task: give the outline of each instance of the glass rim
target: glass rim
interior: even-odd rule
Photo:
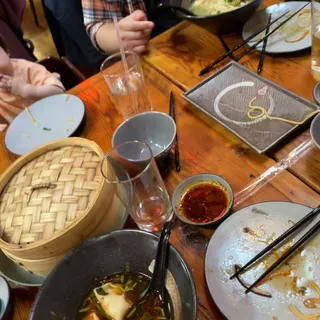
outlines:
[[[137,180],[142,174],[148,170],[151,165],[152,161],[154,157],[151,148],[144,142],[136,140],[131,140],[133,141],[128,141],[114,147],[105,154],[103,159],[101,163],[100,170],[103,177],[108,183],[113,184],[123,184]],[[144,146],[150,151],[150,156],[149,161],[145,168],[138,174],[132,178],[130,178],[126,180],[121,181],[117,180],[110,180],[105,174],[103,169],[103,165],[107,158],[107,157],[110,153],[118,148],[128,144],[132,144],[132,143],[145,145]],[[129,159],[127,159],[133,162],[137,162],[137,161]]]
[[[107,61],[120,56],[120,62],[121,60],[121,52],[117,52],[109,56],[102,62],[100,67],[100,71],[104,77],[106,76],[111,78],[114,77],[119,77],[120,74],[113,74],[107,75],[109,74],[104,74],[104,70],[103,67],[104,65]],[[139,59],[137,54],[132,51],[128,50],[125,50],[125,55],[130,55],[134,56],[138,64]],[[129,72],[130,72],[134,69],[136,65],[133,65],[130,69],[129,67]],[[121,74],[125,72],[124,70]]]

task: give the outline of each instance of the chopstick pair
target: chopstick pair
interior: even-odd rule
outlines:
[[[245,271],[267,253],[289,237],[292,234],[314,218],[320,213],[320,206],[315,208],[308,214],[276,239],[247,263],[233,274],[230,279],[234,278]],[[249,293],[253,288],[274,270],[283,262],[293,253],[315,234],[320,228],[320,221],[319,221],[303,236],[287,251],[265,271],[257,280],[246,289],[245,293]]]
[[[175,157],[175,168],[176,172],[180,172],[181,169],[180,164],[179,148],[178,143],[178,137],[177,133],[176,133],[174,145]],[[170,97],[169,110],[169,114],[173,119],[176,124],[176,117],[175,108],[174,97],[172,92],[170,92]]]
[[[286,10],[286,12],[266,25],[260,28],[256,31],[250,36],[237,45],[232,49],[221,56],[213,62],[208,65],[199,72],[200,76],[205,74],[210,71],[213,67],[237,50],[248,43],[251,40],[259,34],[281,19],[282,18],[290,12]],[[279,29],[286,23],[295,16],[302,10],[307,6],[310,4],[308,3],[307,3],[289,17],[278,25],[276,28],[266,34],[263,38],[258,41],[252,46],[243,52],[238,56],[234,59],[237,61],[239,60],[254,49],[262,42],[274,33]]]
[[[260,56],[259,62],[257,70],[258,75],[259,74],[261,73],[263,69],[263,65],[265,53],[267,45],[268,40],[267,36],[264,40],[262,50]],[[267,35],[269,32],[270,27],[269,25],[266,29],[265,35]],[[270,24],[271,20],[272,14],[269,15],[268,24]]]

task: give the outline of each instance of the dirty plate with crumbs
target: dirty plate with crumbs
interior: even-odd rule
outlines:
[[[85,108],[83,102],[76,96],[68,94],[61,94],[48,97],[38,101],[31,105],[17,116],[10,125],[6,133],[5,140],[5,144],[9,151],[17,155],[22,155],[41,145],[54,140],[68,137],[73,135],[83,121],[85,113]]]
[[[320,220],[320,216],[315,218],[281,246],[267,254],[260,260],[237,278],[230,280],[230,276],[234,274],[236,264],[242,266],[289,228],[309,213],[312,209],[303,205],[287,202],[263,202],[241,209],[223,222],[214,234],[209,243],[205,259],[205,277],[211,295],[218,307],[227,319],[232,320],[244,319],[249,320],[313,320],[320,319],[320,270],[319,266],[320,248],[320,234],[316,235],[312,240],[298,250],[284,262],[281,266],[260,282],[259,286],[255,287],[256,293],[245,294],[245,289],[243,285],[251,284],[299,239]]]

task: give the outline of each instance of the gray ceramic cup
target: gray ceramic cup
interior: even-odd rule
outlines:
[[[146,143],[150,148],[154,157],[158,164],[164,160],[169,153],[173,143],[176,133],[176,126],[174,120],[168,115],[164,113],[153,111],[138,114],[123,122],[115,131],[112,138],[112,147],[114,148],[128,141],[138,141]]]

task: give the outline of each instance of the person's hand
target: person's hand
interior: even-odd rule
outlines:
[[[25,96],[25,92],[26,82],[25,82],[21,80],[14,79],[13,77],[7,75],[1,74],[0,75],[0,90],[4,92],[8,92],[18,96],[24,97]]]
[[[147,51],[151,32],[154,27],[154,23],[146,20],[146,14],[142,11],[138,10],[123,19],[119,21],[120,36],[125,48],[130,50],[138,54],[140,54]]]

